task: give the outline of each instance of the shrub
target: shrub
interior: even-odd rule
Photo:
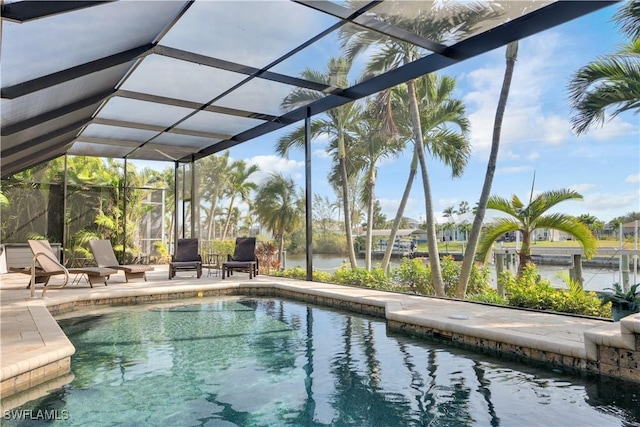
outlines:
[[[299,267],[295,267],[280,271],[275,271],[271,273],[273,276],[282,277],[292,278],[302,280],[306,280],[306,269]],[[313,281],[328,283],[330,283],[332,279],[332,275],[326,272],[322,271],[318,271],[314,270],[312,273],[312,277]]]
[[[467,299],[470,301],[489,303],[493,304],[502,305],[507,305],[507,300],[499,295],[495,289],[487,289],[485,292],[476,294],[468,295]]]
[[[418,259],[403,258],[399,267],[393,270],[391,275],[393,283],[399,287],[398,291],[408,291],[417,294],[433,294],[434,290],[431,283],[431,279],[430,268],[424,265],[422,261]]]
[[[571,286],[570,290],[556,289],[552,287],[549,280],[541,279],[534,264],[528,264],[524,267],[522,276],[518,277],[507,271],[503,272],[499,279],[504,284],[507,294],[508,305],[518,307],[561,312],[584,315],[606,317],[610,317],[610,306],[601,306],[600,301],[595,292],[585,292],[581,287]]]
[[[371,288],[375,289],[388,290],[394,289],[393,283],[388,279],[384,271],[379,268],[375,268],[370,272],[363,268],[358,267],[354,269],[344,264],[338,268],[333,276],[332,283]]]
[[[258,263],[260,274],[270,274],[273,272],[280,270],[280,261],[278,258],[278,248],[270,241],[268,242],[262,242],[257,245],[255,251]]]
[[[346,237],[342,234],[322,234],[316,237],[314,234],[313,249],[314,253],[323,254],[347,254]]]
[[[232,255],[234,251],[235,245],[235,240],[212,240],[210,241],[203,241],[201,249],[203,253],[210,253],[219,254],[222,260],[226,260],[228,255]]]
[[[446,295],[451,297],[455,296],[456,289],[461,273],[461,264],[456,262],[452,256],[445,256],[441,261],[441,266],[442,274]],[[467,288],[467,295],[482,294],[490,289],[489,283],[490,273],[489,267],[483,267],[473,264]]]

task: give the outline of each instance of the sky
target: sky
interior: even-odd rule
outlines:
[[[514,194],[527,201],[533,188],[534,194],[549,190],[572,189],[584,196],[584,200],[563,202],[551,211],[575,215],[590,214],[605,222],[627,213],[640,211],[640,116],[629,113],[622,114],[578,137],[571,132],[567,86],[572,74],[582,66],[602,55],[612,52],[625,41],[610,18],[617,8],[613,6],[520,41],[519,51],[503,125],[497,168],[491,194],[509,198]],[[449,171],[434,159],[428,159],[435,216],[442,216],[442,211],[465,200],[473,207],[481,193],[491,141],[495,110],[505,68],[504,47],[445,69],[439,72],[457,79],[456,97],[464,101],[471,126],[469,137],[473,153],[462,177],[452,179]],[[233,159],[242,159],[261,168],[258,181],[274,171],[293,177],[304,189],[304,158],[302,152],[292,152],[287,160],[274,155],[276,141],[293,127],[288,127],[232,148],[229,153]],[[388,218],[393,218],[406,182],[411,153],[407,152],[397,158],[386,159],[379,165],[376,196]],[[326,153],[327,139],[318,137],[312,144],[312,191],[335,201],[336,197],[325,179],[332,164]],[[422,183],[419,177],[414,184],[404,216],[420,220],[425,218]]]
[[[640,115],[629,112],[620,115],[578,137],[571,131],[567,86],[573,73],[598,57],[614,52],[625,40],[611,19],[618,6],[613,5],[591,14],[521,40],[502,131],[499,156],[491,194],[510,199],[513,194],[527,202],[533,189],[534,195],[544,191],[567,189],[576,190],[584,200],[563,202],[550,211],[574,215],[590,214],[605,222],[628,213],[640,211]],[[334,19],[293,2],[197,2],[161,41],[162,45],[177,48],[192,48],[199,53],[261,68],[279,57],[303,40],[332,24]],[[491,142],[495,111],[505,68],[505,46],[439,71],[457,80],[454,96],[464,102],[471,125],[469,136],[472,153],[462,177],[452,178],[450,171],[432,157],[427,159],[435,216],[441,218],[444,210],[464,202],[473,207],[479,198],[482,189]],[[243,77],[231,72],[168,59],[159,55],[149,55],[122,88],[172,97],[184,96],[191,101],[207,102]],[[292,151],[287,159],[275,155],[275,146],[279,138],[303,123],[298,123],[230,148],[230,158],[258,165],[261,170],[253,179],[259,183],[274,171],[290,176],[304,189],[304,157],[301,151]],[[287,95],[292,87],[255,78],[250,84],[216,101],[216,105],[277,115],[282,113],[278,100]],[[375,193],[384,213],[390,220],[394,217],[407,179],[411,154],[410,150],[395,158],[388,158],[379,163]],[[276,72],[297,77],[306,66],[322,71],[339,44],[334,32],[271,69]],[[332,164],[327,152],[327,137],[318,137],[312,144],[312,191],[335,202],[337,197],[326,180]],[[220,114],[201,112],[183,123],[187,128],[233,134],[247,128],[247,120],[259,121]],[[426,217],[422,183],[419,176],[414,183],[404,216],[421,221]],[[120,99],[118,105],[108,105],[99,113],[103,118],[122,119],[141,109],[139,104]],[[366,54],[356,61],[349,78],[355,81],[367,59]],[[150,119],[164,117],[163,113],[184,114],[176,109],[165,111],[155,107],[147,112]],[[210,26],[211,17],[216,17],[216,26]],[[234,16],[243,16],[243,21],[233,20]],[[285,29],[289,38],[278,32]]]

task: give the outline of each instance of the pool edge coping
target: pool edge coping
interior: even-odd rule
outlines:
[[[89,306],[105,305],[127,305],[127,299],[131,303],[176,300],[204,295],[219,296],[225,295],[268,296],[297,299],[325,306],[332,306],[364,314],[371,314],[383,318],[396,329],[416,335],[434,335],[434,331],[445,331],[447,337],[464,336],[514,347],[511,351],[517,353],[519,348],[529,348],[527,355],[531,358],[531,350],[573,359],[568,365],[589,371],[589,362],[597,361],[597,346],[612,345],[618,348],[634,349],[636,335],[640,329],[640,315],[614,323],[603,322],[600,326],[584,331],[584,342],[582,346],[547,337],[542,339],[530,334],[503,332],[465,325],[464,318],[456,318],[449,316],[446,320],[415,315],[399,301],[412,296],[363,288],[359,288],[314,282],[231,282],[210,284],[158,286],[73,295],[60,295],[47,299],[25,299],[24,303],[43,339],[44,347],[50,347],[49,351],[32,350],[19,360],[2,361],[3,407],[5,399],[28,390],[55,377],[44,375],[45,367],[65,360],[69,361],[75,350],[53,316]],[[40,372],[29,380],[30,387],[26,389],[16,389],[7,394],[5,390],[5,382],[33,372]],[[363,304],[382,310],[381,315],[373,310],[363,310]],[[66,372],[58,372],[58,377],[70,373],[70,362]],[[577,364],[575,358],[584,361]],[[38,384],[37,377],[42,377]]]

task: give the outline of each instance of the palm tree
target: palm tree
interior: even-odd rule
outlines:
[[[463,259],[460,276],[456,290],[456,297],[460,298],[464,298],[468,284],[472,268],[476,255],[476,251],[486,212],[488,199],[489,199],[497,162],[503,120],[518,52],[518,41],[508,43],[505,56],[506,60],[505,72],[494,121],[491,149],[481,195],[477,204],[474,208],[474,220],[467,241],[467,247]]]
[[[200,178],[202,182],[200,186],[202,192],[200,196],[201,202],[205,202],[208,206],[205,210],[207,213],[206,224],[207,222],[207,241],[215,237],[215,220],[217,213],[218,204],[228,188],[228,184],[230,171],[229,156],[229,150],[221,155],[211,155],[199,161]]]
[[[487,209],[495,209],[511,216],[507,218],[500,218],[484,228],[478,247],[478,253],[485,261],[495,241],[505,233],[519,231],[522,235],[522,245],[520,249],[518,275],[522,273],[524,266],[531,261],[531,253],[530,240],[535,229],[545,228],[558,230],[570,234],[582,244],[584,253],[587,258],[593,257],[597,251],[597,241],[587,226],[577,218],[559,213],[547,214],[548,210],[560,203],[569,200],[582,200],[582,195],[572,190],[563,189],[554,191],[546,191],[531,199],[528,206],[525,206],[517,196],[513,195],[511,201],[497,196],[491,196],[487,203]]]
[[[467,214],[465,213],[469,212],[469,205],[467,201],[461,201],[459,204],[459,206],[457,212],[462,215],[463,214]]]
[[[469,122],[465,114],[465,107],[461,100],[453,99],[452,95],[455,88],[455,79],[445,76],[441,77],[435,74],[429,74],[416,79],[416,86],[417,96],[420,101],[420,108],[422,132],[426,146],[430,153],[451,168],[453,178],[461,175],[470,155],[470,147],[466,135],[469,130]],[[394,88],[391,97],[391,107],[394,111],[392,126],[396,127],[401,136],[408,140],[413,140],[412,126],[410,108],[406,101],[408,97],[406,85]],[[413,143],[413,156],[408,177],[403,195],[390,231],[389,241],[393,243],[403,217],[404,212],[417,171],[418,160],[417,145]],[[382,261],[381,268],[386,269],[390,260],[392,246],[388,246]],[[457,132],[451,129],[458,128]]]
[[[499,15],[498,9],[493,5],[457,8],[457,5],[449,6],[438,3],[433,6],[440,8],[436,14],[426,8],[418,9],[416,15],[394,14],[393,10],[380,12],[381,21],[433,41],[439,42],[455,40],[472,32],[476,25],[485,19]],[[366,66],[365,77],[370,77],[402,66],[412,62],[423,56],[424,52],[416,45],[355,26],[342,26],[340,36],[347,56],[351,61],[358,55],[375,47],[375,52]],[[425,143],[423,137],[421,118],[416,89],[416,80],[410,80],[405,83],[407,90],[413,137],[422,177],[427,227],[427,241],[434,289],[437,295],[445,296],[436,239],[435,222],[432,203],[430,183],[424,151]],[[455,32],[450,31],[455,28]]]
[[[254,203],[254,210],[261,224],[271,232],[279,243],[279,259],[282,260],[284,253],[284,239],[286,234],[291,234],[300,228],[303,223],[303,218],[302,214],[304,207],[304,200],[302,195],[291,178],[286,178],[279,174],[274,173],[264,182],[258,188]]]
[[[246,162],[240,160],[234,162],[230,167],[228,179],[228,187],[227,192],[230,200],[227,212],[227,217],[222,234],[222,240],[226,239],[231,219],[232,214],[234,211],[234,203],[238,195],[241,201],[248,203],[251,191],[255,191],[257,189],[257,185],[248,179],[261,169],[256,165],[247,166]]]
[[[363,172],[365,189],[361,193],[361,200],[366,207],[367,215],[365,245],[365,270],[371,271],[372,234],[374,219],[375,195],[375,188],[377,172],[377,164],[381,159],[396,156],[403,146],[396,138],[387,139],[381,128],[380,123],[372,112],[374,106],[370,104],[359,131],[359,141],[354,150],[350,163],[354,173]]]
[[[449,206],[443,210],[443,216],[446,217],[453,217],[453,214],[457,213],[454,206]]]
[[[311,120],[311,139],[315,138],[321,135],[327,135],[330,139],[328,150],[338,165],[342,192],[345,232],[350,263],[352,268],[357,267],[353,241],[348,186],[347,161],[347,155],[354,144],[354,135],[361,121],[361,109],[359,104],[353,102],[329,110],[322,117]],[[300,77],[309,80],[324,83],[340,87],[348,87],[347,75],[352,63],[344,58],[331,58],[328,64],[326,72],[322,73],[307,68]],[[297,128],[280,138],[276,146],[276,153],[285,157],[293,146],[303,150],[305,142],[305,130],[303,126]],[[311,90],[297,88],[282,101],[282,108],[288,110],[322,98],[324,94]]]
[[[568,87],[571,105],[574,111],[572,122],[573,129],[579,135],[586,132],[592,126],[604,123],[606,113],[609,109],[611,118],[625,111],[638,111],[640,107],[640,0],[634,0],[624,3],[614,17],[623,33],[632,39],[615,53],[603,56],[581,68],[574,74]]]

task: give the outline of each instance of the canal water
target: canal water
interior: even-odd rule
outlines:
[[[614,282],[618,282],[622,283],[619,270],[605,267],[583,267],[583,272],[584,286],[585,290],[598,291],[602,291],[606,288],[610,288]],[[343,263],[348,263],[348,257],[341,257],[333,255],[317,254],[313,256],[313,266],[314,270],[324,271],[332,273]],[[538,271],[541,276],[551,281],[554,287],[565,288],[566,284],[559,275],[570,271],[568,266],[554,265],[538,265]],[[286,259],[286,268],[300,267],[304,268],[306,264],[306,259],[305,254],[287,254]],[[640,274],[634,274],[634,269],[632,264],[630,275],[630,283],[636,283],[640,282]],[[496,275],[494,266],[490,264],[491,272],[491,283],[494,288],[496,287]],[[391,268],[395,268],[399,266],[399,259],[394,259],[391,263]],[[358,266],[364,267],[364,259],[357,259]],[[380,260],[373,260],[373,266],[379,265]]]

